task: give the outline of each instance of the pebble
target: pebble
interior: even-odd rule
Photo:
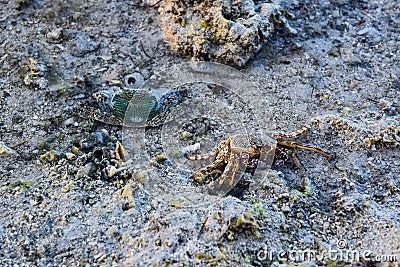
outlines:
[[[75,117],[71,117],[62,122],[63,127],[64,126],[68,126],[74,124],[75,120]]]
[[[181,149],[182,152],[185,153],[196,151],[200,149],[200,143],[195,143],[195,144],[187,146]]]
[[[56,40],[60,39],[60,38],[62,34],[62,29],[60,28],[58,28],[54,30],[48,33],[47,33],[46,37],[50,40]]]
[[[44,154],[43,153],[40,157],[41,160],[49,161],[47,162],[53,162],[57,161],[62,158],[62,157],[66,155],[61,151],[51,150],[53,151],[49,151]]]
[[[106,129],[102,129],[102,130],[91,133],[88,137],[84,139],[79,142],[82,149],[92,149],[94,146],[99,145],[106,145],[110,140],[109,134]]]
[[[72,153],[74,153],[76,155],[80,155],[81,153],[81,151],[79,150],[80,149],[74,146],[71,148]]]
[[[106,61],[108,61],[112,60],[112,56],[110,53],[109,55],[105,55],[101,56],[102,59]]]
[[[375,37],[369,41],[368,42],[369,45],[372,46],[379,44],[382,40],[382,37],[378,36]]]
[[[338,10],[334,10],[332,13],[333,17],[336,18],[336,19],[340,17],[340,12]]]
[[[278,199],[283,200],[281,201],[285,203],[288,202],[289,198],[290,197],[288,193],[283,193],[279,195],[278,198]]]
[[[0,155],[4,154],[12,156],[18,156],[18,153],[14,150],[5,145],[4,143],[0,141]]]
[[[94,166],[92,162],[90,162],[88,163],[76,173],[75,178],[78,179],[83,178],[89,176],[92,171],[94,168]]]
[[[367,27],[362,29],[357,32],[357,35],[368,35],[366,34],[374,36],[379,34],[379,32],[375,29],[377,28],[371,27]]]
[[[349,64],[358,64],[362,62],[353,54],[353,52],[348,48],[341,48],[340,51],[341,56],[344,62],[345,62]]]
[[[106,235],[109,237],[115,237],[120,236],[120,233],[118,227],[114,225],[110,226],[106,232]]]
[[[289,72],[293,75],[297,75],[298,74],[298,70],[294,68],[288,68],[288,72]]]
[[[279,208],[277,204],[272,204],[272,209],[275,211],[279,211]]]
[[[352,110],[350,107],[344,107],[341,113],[343,114],[341,115],[345,115],[344,116],[349,114]]]
[[[381,4],[377,1],[374,1],[370,2],[371,7],[376,8],[378,8],[380,5]]]
[[[97,50],[100,45],[100,43],[96,41],[92,40],[92,38],[91,38],[85,34],[82,34],[78,36],[76,40],[76,52],[77,56],[83,56],[86,54],[94,51]]]
[[[105,169],[107,169],[107,173],[108,177],[112,177],[116,174],[117,170],[115,166],[109,166]]]
[[[282,207],[281,210],[281,211],[285,213],[289,213],[291,210],[292,209],[288,206],[286,205]]]
[[[310,69],[306,69],[302,71],[302,76],[305,78],[312,78],[316,76],[316,71]]]
[[[79,94],[72,96],[72,99],[82,99],[86,97],[86,95],[82,93],[80,94]],[[69,107],[65,107],[64,110],[71,108]]]
[[[184,140],[190,139],[193,135],[189,132],[188,131],[184,131],[181,135],[181,138]]]
[[[388,101],[384,99],[380,99],[377,105],[378,108],[382,110],[386,110],[390,108],[390,102],[388,102]]]
[[[359,83],[359,81],[357,80],[352,80],[354,81],[350,82],[349,87],[352,89],[356,87]]]
[[[65,155],[68,160],[72,160],[75,159],[76,155],[72,153],[68,152],[66,153],[65,154]]]

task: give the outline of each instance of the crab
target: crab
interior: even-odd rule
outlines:
[[[254,174],[257,167],[263,164],[266,166],[276,165],[281,166],[291,158],[296,168],[302,168],[301,162],[291,149],[296,148],[312,151],[320,154],[328,158],[328,160],[332,160],[333,156],[324,150],[315,147],[303,145],[285,140],[288,139],[296,139],[308,129],[304,127],[289,134],[266,133],[258,135],[237,134],[222,141],[212,149],[209,153],[202,155],[189,156],[188,154],[184,154],[188,160],[202,160],[214,157],[213,162],[192,175],[190,177],[193,183],[198,185],[209,184],[210,189],[218,191],[227,192],[235,186],[241,179],[241,174],[238,178],[238,170],[244,171],[244,173]]]
[[[165,122],[171,108],[177,105],[180,100],[180,96],[174,91],[169,89],[147,90],[135,90],[127,88],[122,89],[117,87],[95,93],[94,96],[101,110],[89,112],[89,117],[102,122],[113,125],[136,126],[157,126]]]

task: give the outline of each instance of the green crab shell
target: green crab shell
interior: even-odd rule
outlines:
[[[180,98],[176,92],[170,89],[165,88],[155,89],[134,90],[129,88],[119,89],[112,88],[107,90],[96,93],[95,96],[99,105],[101,113],[106,114],[111,117],[115,117],[126,125],[131,126],[152,125],[155,123],[148,123],[157,117],[161,117],[169,112],[171,108],[177,105]]]
[[[136,93],[129,102],[126,111],[124,120],[124,124],[127,125],[139,126],[144,124],[156,126],[158,123],[162,123],[162,119],[165,115],[169,113],[170,109],[175,106],[179,103],[180,99],[179,95],[174,90],[163,88],[158,89],[146,90],[137,91]],[[161,118],[159,122],[154,124],[157,120],[157,118]]]
[[[137,91],[133,96],[128,103],[123,100],[116,99],[115,103],[115,107],[121,107],[121,109],[117,111],[119,116],[124,115],[123,119],[125,124],[130,125],[139,125],[144,124],[148,121],[155,117],[157,112],[158,101],[156,97],[146,90],[147,91]],[[122,112],[124,108],[126,112]]]

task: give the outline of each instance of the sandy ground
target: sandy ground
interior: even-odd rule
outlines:
[[[292,132],[306,125],[309,129],[298,141],[323,148],[336,155],[336,161],[330,162],[321,155],[303,151],[296,152],[305,170],[294,169],[292,164],[267,170],[239,198],[204,194],[188,183],[188,173],[180,172],[172,165],[159,160],[159,145],[169,141],[159,137],[154,129],[147,130],[149,160],[121,175],[110,176],[107,167],[116,163],[115,146],[122,136],[122,128],[83,118],[81,111],[97,103],[90,97],[97,91],[124,84],[126,75],[138,72],[146,79],[166,68],[191,60],[185,56],[175,54],[164,40],[158,22],[158,11],[139,1],[28,1],[0,1],[0,139],[0,204],[0,262],[2,266],[120,265],[125,266],[188,266],[194,264],[216,266],[324,265],[335,266],[397,266],[400,259],[400,169],[399,132],[400,126],[399,83],[400,4],[396,1],[290,1],[285,4],[290,24],[298,30],[297,34],[290,33],[283,27],[279,27],[260,52],[240,70],[249,81],[254,82],[262,98],[246,98],[246,105],[251,107],[266,131]],[[227,136],[220,132],[208,141],[217,143]],[[252,88],[242,94],[251,96]]]

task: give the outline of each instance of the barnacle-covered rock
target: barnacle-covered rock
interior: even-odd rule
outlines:
[[[171,0],[165,0],[159,8],[160,16],[160,24],[164,32],[165,37],[168,41],[174,50],[187,54],[192,55],[194,59],[211,60],[231,65],[242,66],[263,46],[263,42],[268,38],[275,29],[275,25],[280,13],[280,0],[267,1],[237,0],[226,1],[220,0],[191,1]]]
[[[117,141],[114,137],[110,137],[109,132],[105,128],[91,133],[85,138],[81,140],[75,140],[76,146],[72,146],[70,151],[60,151],[52,150],[40,156],[40,158],[43,162],[47,162],[51,164],[51,168],[50,175],[55,178],[63,178],[65,173],[67,172],[75,177],[75,179],[92,179],[111,180],[115,181],[122,180],[127,180],[138,176],[135,171],[137,166],[125,160],[125,151],[121,143]],[[120,186],[118,182],[115,183]]]
[[[20,67],[23,72],[24,77],[23,80],[25,85],[30,86],[34,88],[44,89],[48,87],[48,83],[47,74],[48,70],[45,64],[40,63],[31,58],[28,59],[28,64]]]
[[[342,116],[331,114],[323,115],[312,119],[312,123],[316,124],[320,129],[325,130],[329,129],[342,138],[347,145],[355,145],[358,147],[364,147],[375,150],[381,147],[394,148],[398,147],[400,142],[400,125],[398,116],[388,116],[384,114],[376,112],[370,112],[362,117],[360,120],[347,116]],[[374,117],[370,115],[374,113]]]

